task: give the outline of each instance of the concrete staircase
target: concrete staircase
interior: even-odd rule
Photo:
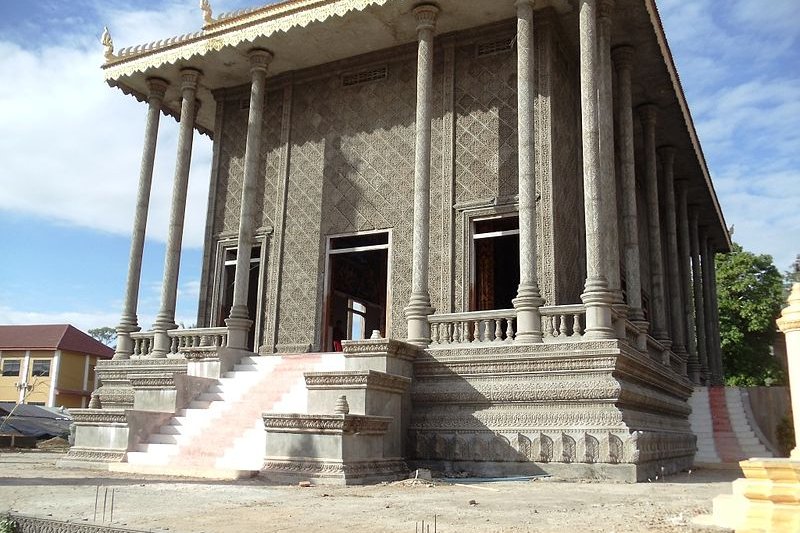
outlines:
[[[689,401],[692,411],[689,420],[693,431],[697,436],[697,452],[695,458],[695,465],[708,465],[737,464],[739,461],[753,457],[769,458],[774,456],[756,434],[760,432],[754,422],[748,417],[741,390],[735,387],[695,387],[694,392]]]
[[[134,450],[127,453],[127,463],[120,464],[114,469],[130,472],[228,479],[249,477],[263,468],[266,445],[266,434],[262,417],[263,412],[307,412],[307,399],[304,372],[333,371],[343,369],[345,359],[339,354],[317,354],[245,357],[204,392],[196,397],[187,407],[176,412],[170,420]]]

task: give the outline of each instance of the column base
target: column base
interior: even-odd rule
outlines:
[[[123,317],[116,329],[117,337],[117,342],[114,356],[113,357],[114,360],[129,360],[133,352],[134,344],[130,334],[136,332],[141,331],[141,327],[139,327],[136,318]]]
[[[416,346],[425,347],[429,346],[431,342],[430,327],[427,317],[436,311],[430,306],[430,298],[428,294],[412,294],[409,305],[403,310],[407,321],[408,333],[407,342]]]
[[[612,314],[611,310],[612,306],[612,296],[607,287],[607,282],[604,278],[592,279],[587,279],[584,293],[580,296],[586,308],[586,327],[584,337],[585,340],[596,339],[613,339],[617,338],[616,332],[613,326]]]
[[[250,328],[252,327],[253,321],[248,318],[235,317],[232,310],[231,317],[225,319],[225,323],[228,329],[227,347],[233,349],[248,350],[248,339]]]
[[[542,320],[539,308],[546,302],[541,298],[538,287],[520,284],[518,291],[518,297],[512,300],[512,304],[516,310],[517,332],[515,338],[516,343],[543,343]]]
[[[161,322],[157,321],[153,326],[154,337],[153,342],[153,348],[149,356],[151,358],[166,358],[171,351],[171,347],[172,341],[167,332],[174,329],[177,329],[177,325],[173,322]]]
[[[649,322],[643,319],[643,313],[641,319],[630,319],[633,324],[637,327],[638,333],[636,341],[636,349],[645,354],[649,353],[648,352],[647,342],[647,338],[649,327]]]

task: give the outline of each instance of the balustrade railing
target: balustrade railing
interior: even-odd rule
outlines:
[[[175,329],[167,331],[170,341],[169,355],[174,355],[185,352],[213,351],[227,344],[227,327],[222,327],[211,328]],[[133,341],[133,357],[148,357],[153,350],[154,334],[153,330],[145,332],[137,332],[130,334]]]
[[[515,309],[502,309],[461,313],[429,315],[428,319],[431,329],[431,346],[458,344],[465,344],[490,346],[501,342],[508,343],[515,341],[517,330]],[[544,341],[555,341],[559,342],[582,339],[585,328],[585,307],[579,303],[575,305],[545,306],[540,308]]]
[[[142,331],[138,332],[130,333],[131,338],[133,341],[133,348],[132,357],[144,357],[149,356],[153,348],[154,333],[151,331]]]
[[[514,309],[505,309],[501,310],[494,310],[447,314],[430,315],[428,318],[431,328],[432,345],[463,344],[481,344],[490,345],[491,343],[512,342],[515,336],[516,320],[516,313]]]
[[[542,328],[544,341],[553,340],[563,341],[568,340],[580,340],[584,334],[585,328],[585,307],[581,304],[575,304],[573,305],[543,306],[540,309],[542,320]]]
[[[183,352],[213,351],[227,344],[227,339],[228,331],[226,327],[217,327],[215,328],[205,328],[179,329],[169,330],[168,334],[171,340],[171,348],[170,353],[176,354]]]

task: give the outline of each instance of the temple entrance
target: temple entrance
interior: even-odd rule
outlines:
[[[513,308],[512,301],[516,296],[520,279],[519,264],[519,220],[517,215],[475,219],[472,223],[472,253],[471,272],[472,276],[470,310],[476,311]]]
[[[218,304],[215,315],[214,326],[219,327],[225,327],[225,320],[229,315],[233,303],[237,249],[229,247],[223,250],[223,259],[220,268]],[[260,292],[259,288],[261,275],[261,246],[256,244],[252,246],[251,253],[249,275],[248,298],[248,317],[254,321],[248,335],[248,350],[255,351],[255,340],[260,329],[260,324],[258,320],[258,310],[260,306]]]
[[[326,351],[341,351],[341,340],[358,340],[368,338],[374,330],[379,330],[382,337],[386,334],[388,253],[390,244],[388,231],[328,238],[326,306],[323,335],[323,346]]]

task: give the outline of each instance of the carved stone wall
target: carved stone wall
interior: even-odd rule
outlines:
[[[455,176],[454,197],[456,204],[477,203],[488,206],[500,198],[507,198],[517,193],[517,77],[516,54],[512,48],[482,57],[477,54],[478,42],[456,44],[455,53],[454,99],[454,172]],[[455,225],[455,311],[468,310],[469,303],[467,299],[469,280],[464,280],[463,269],[458,266],[469,260],[468,228],[456,216]],[[509,28],[481,35],[480,41],[511,41],[514,36],[513,29]]]
[[[561,35],[558,24],[553,23],[552,85],[553,89],[552,95],[553,120],[552,137],[554,174],[553,179],[554,230],[555,236],[555,304],[579,303],[586,275],[585,239],[580,122],[579,78],[577,67],[577,53]]]
[[[238,231],[241,206],[241,197],[244,175],[244,161],[249,109],[249,92],[246,87],[236,91],[218,104],[223,107],[223,126],[219,141],[219,175],[216,192],[216,211],[214,215],[214,236],[223,233],[234,233]],[[258,172],[258,189],[262,192],[256,200],[257,206],[255,211],[258,215],[256,227],[273,225],[280,164],[282,101],[282,91],[269,91],[266,98]]]
[[[414,147],[415,131],[416,69],[413,57],[388,63],[386,79],[345,87],[339,74],[297,85],[294,90],[291,154],[284,256],[279,325],[279,345],[320,345],[323,309],[325,236],[377,229],[392,229],[389,315],[387,336],[405,337],[403,310],[410,298]],[[438,271],[438,251],[432,255],[431,268],[432,285],[439,293]],[[441,139],[441,100],[439,96],[434,119],[434,138]],[[441,246],[441,234],[434,230],[441,213],[432,211],[432,246]],[[440,189],[441,171],[432,165],[432,189]],[[440,141],[434,143],[433,158],[441,157]]]

